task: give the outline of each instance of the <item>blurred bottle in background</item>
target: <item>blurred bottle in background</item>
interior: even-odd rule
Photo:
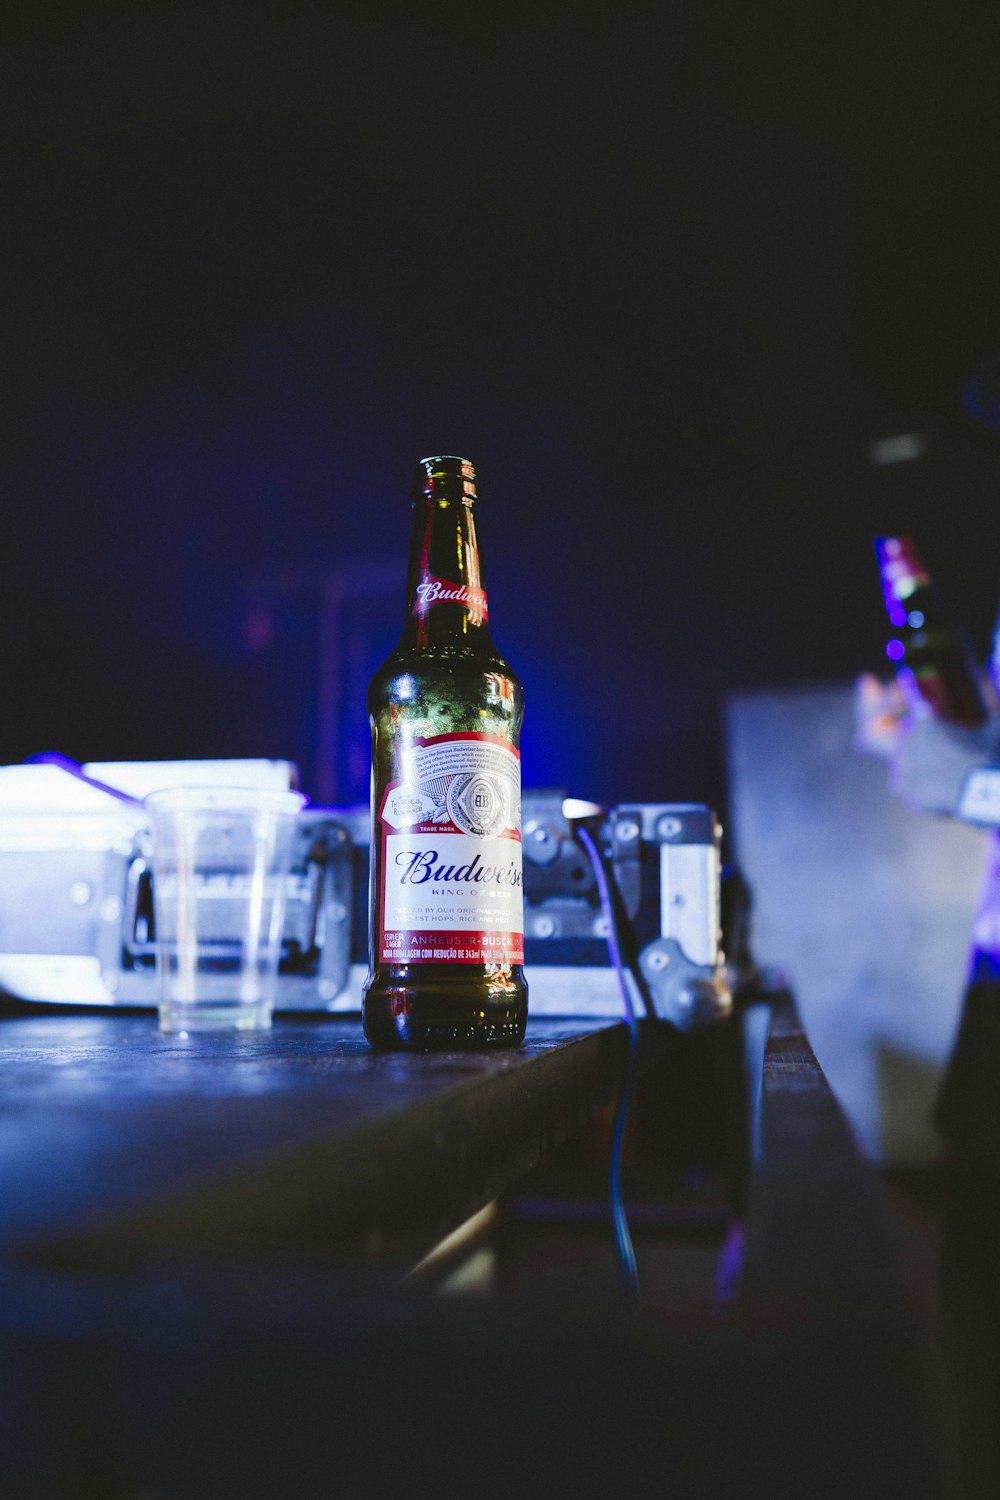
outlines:
[[[926,704],[937,720],[966,727],[978,727],[986,722],[995,706],[987,700],[992,694],[983,682],[964,632],[942,612],[928,571],[911,536],[881,536],[876,539],[876,552],[887,613],[893,630],[885,651],[895,667],[896,676],[909,702]]]
[[[991,650],[988,668],[991,688],[998,705],[1000,705],[1000,606],[994,622],[991,645]]]

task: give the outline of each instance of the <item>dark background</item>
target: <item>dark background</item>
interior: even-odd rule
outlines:
[[[948,604],[985,658],[1000,587],[1000,377],[997,25],[953,5],[783,3],[471,9],[203,2],[4,7],[0,100],[4,231],[0,761],[54,748],[81,759],[267,754],[299,761],[305,790],[332,802],[367,796],[364,681],[399,629],[413,462],[425,452],[459,451],[476,461],[494,636],[526,683],[524,782],[593,797],[724,800],[723,705],[733,692],[838,681],[886,664],[872,536],[899,527],[916,534]],[[928,442],[922,459],[879,469],[866,456],[872,440],[913,430]]]

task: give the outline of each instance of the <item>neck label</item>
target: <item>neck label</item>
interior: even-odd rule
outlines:
[[[468,609],[471,618],[476,623],[488,620],[488,609],[486,591],[479,587],[454,583],[427,574],[417,586],[413,613],[424,615],[435,605],[444,603],[459,604]]]

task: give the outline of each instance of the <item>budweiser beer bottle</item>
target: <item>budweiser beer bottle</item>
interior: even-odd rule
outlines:
[[[371,679],[368,702],[372,739],[370,965],[363,1001],[364,1032],[374,1046],[406,1049],[511,1046],[523,1040],[528,989],[524,978],[519,736],[524,707],[521,683],[492,643],[477,527],[475,473],[471,462],[454,456],[423,459],[417,466],[404,628],[398,646]]]
[[[941,613],[927,572],[910,537],[878,537],[875,543],[887,613],[895,632],[886,649],[904,688],[923,698],[936,718],[959,725],[976,726],[986,722],[988,710],[970,649],[961,630]]]

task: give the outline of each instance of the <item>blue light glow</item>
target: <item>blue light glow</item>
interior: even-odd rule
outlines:
[[[889,609],[889,618],[892,625],[899,629],[907,623],[907,611],[901,606],[895,605]]]
[[[892,661],[899,661],[903,658],[905,651],[903,643],[896,639],[890,639],[886,645],[886,654]]]
[[[924,625],[925,621],[925,617],[922,611],[915,610],[910,612],[907,618],[908,623],[913,629],[918,629]]]

